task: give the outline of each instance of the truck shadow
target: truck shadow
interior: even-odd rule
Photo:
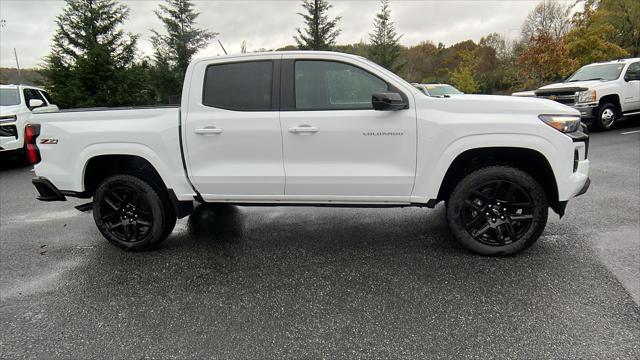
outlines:
[[[18,155],[11,152],[2,152],[0,155],[0,171],[11,170],[23,168],[26,168],[30,166],[26,161],[18,156]]]

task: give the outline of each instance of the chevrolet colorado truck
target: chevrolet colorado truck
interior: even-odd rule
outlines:
[[[549,207],[562,216],[570,199],[585,192],[589,185],[588,137],[581,125],[579,111],[550,100],[476,95],[462,95],[449,98],[431,98],[391,72],[362,57],[328,52],[270,52],[199,59],[191,62],[186,74],[180,107],[67,111],[33,116],[32,132],[37,135],[27,147],[36,161],[33,183],[43,201],[64,200],[68,197],[92,198],[93,217],[100,232],[112,243],[127,250],[144,250],[155,246],[172,232],[176,220],[191,213],[194,202],[268,206],[433,207],[443,201],[446,205],[446,217],[453,236],[468,249],[481,254],[496,255],[513,254],[534,244],[546,226]]]
[[[26,137],[27,139],[26,127],[32,112],[38,112],[57,111],[58,107],[54,103],[48,93],[42,89],[35,87],[23,85],[0,85],[0,152],[16,152],[21,158],[25,153]]]
[[[617,120],[624,116],[640,114],[640,58],[631,58],[607,62],[590,64],[583,67],[578,70],[563,82],[547,85],[535,91],[535,96],[556,101],[574,108],[581,113],[582,121],[591,125],[596,130],[608,130],[614,127]]]

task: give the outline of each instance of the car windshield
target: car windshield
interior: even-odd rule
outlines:
[[[618,63],[614,64],[609,64],[593,65],[582,67],[566,80],[566,82],[584,81],[591,80],[614,80],[618,79],[625,65],[624,63]]]
[[[17,89],[12,89],[9,88],[5,89],[0,89],[0,106],[6,106],[19,105],[20,103],[20,98],[19,93]]]
[[[462,93],[452,86],[448,85],[425,85],[425,87],[428,92],[430,96],[441,96],[455,94],[460,94]]]

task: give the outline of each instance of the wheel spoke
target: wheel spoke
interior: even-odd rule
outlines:
[[[505,195],[504,200],[507,202],[511,201],[511,200],[516,189],[516,188],[515,184],[511,183],[509,183],[509,186]]]
[[[530,220],[533,219],[533,215],[514,215],[510,216],[511,220],[516,221],[526,220]]]
[[[144,220],[140,219],[136,221],[136,225],[137,224],[142,226],[151,227],[151,222]]]
[[[480,212],[484,209],[482,208],[481,208],[476,204],[473,201],[469,200],[465,200],[465,204],[474,210]]]
[[[472,236],[475,238],[480,236],[486,233],[491,227],[489,223],[487,223],[481,228],[473,233]]]
[[[105,196],[104,199],[105,203],[114,210],[119,210],[120,207],[114,202],[108,197],[110,196]],[[113,195],[114,197],[116,196],[114,195]],[[117,200],[117,197],[116,198]]]
[[[125,236],[125,240],[129,241],[131,239],[131,235],[130,231],[129,226],[128,224],[123,224],[123,227]]]
[[[511,223],[512,222],[507,222],[505,225],[510,238],[511,238],[512,243],[513,242],[517,240],[517,234]]]
[[[118,228],[125,225],[124,224],[122,221],[108,225],[107,229],[111,231]]]
[[[118,218],[120,214],[117,212],[112,212],[112,213],[102,216],[102,221],[106,223]]]
[[[500,225],[496,227],[497,239],[500,244],[503,245],[505,244],[505,239],[504,234],[501,227],[503,226],[501,225]]]

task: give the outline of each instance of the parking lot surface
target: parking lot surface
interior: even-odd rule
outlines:
[[[81,200],[58,203],[39,203],[30,182],[31,170],[3,158],[0,177],[0,358],[48,358],[371,358],[640,358],[640,128],[635,120],[612,132],[592,134],[590,152],[592,185],[588,193],[570,202],[564,219],[550,213],[549,225],[537,244],[522,254],[501,259],[472,255],[453,242],[447,230],[442,206],[432,210],[416,208],[396,209],[272,208],[199,206],[191,217],[179,221],[175,231],[155,252],[129,253],[111,247],[95,228],[91,214],[74,210]]]

